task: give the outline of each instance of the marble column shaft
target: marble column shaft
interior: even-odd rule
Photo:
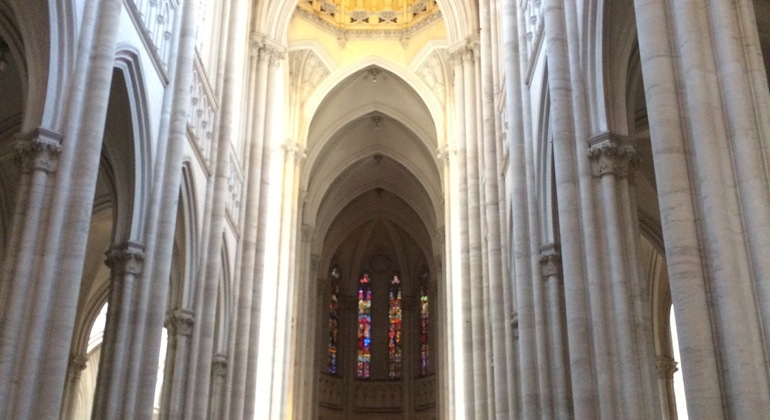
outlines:
[[[609,332],[611,339],[617,345],[613,349],[618,366],[615,382],[624,384],[618,396],[622,418],[648,418],[660,416],[656,409],[653,370],[649,368],[649,362],[654,354],[654,349],[646,344],[653,339],[650,319],[639,319],[648,311],[649,299],[644,297],[639,275],[638,251],[634,245],[638,239],[637,230],[632,227],[639,222],[633,204],[630,182],[639,159],[629,140],[611,133],[606,133],[590,140],[588,154],[593,166],[593,172],[601,197],[605,235],[609,260],[609,291],[614,321]]]
[[[513,169],[510,173],[511,179],[511,255],[513,294],[516,306],[516,327],[514,331],[518,342],[518,405],[516,413],[523,418],[540,418],[539,388],[532,289],[531,238],[528,184],[526,171]],[[527,160],[526,143],[531,140],[531,130],[527,130],[527,96],[521,75],[526,73],[526,60],[521,51],[521,45],[525,45],[523,17],[517,1],[509,1],[505,12],[506,90],[506,105],[509,118],[508,137],[510,165],[513,168],[526,168]]]
[[[231,144],[237,143],[236,138],[240,135],[238,114],[241,106],[240,97],[243,68],[243,64],[238,58],[247,49],[243,38],[248,26],[249,2],[245,0],[238,0],[232,4],[227,18],[225,47],[228,52],[224,65],[224,79],[221,96],[222,100],[216,144],[215,163],[213,167],[213,190],[210,212],[206,218],[209,228],[205,247],[203,268],[196,278],[195,310],[197,321],[194,326],[191,372],[192,381],[188,383],[188,395],[190,399],[185,406],[193,410],[189,414],[208,412],[208,406],[210,402],[211,375],[215,336],[217,329],[217,297],[221,289],[220,282],[226,280],[222,274],[222,263],[223,236],[226,220],[226,204],[231,166]]]
[[[485,309],[484,294],[484,280],[482,246],[481,217],[480,211],[481,201],[479,187],[479,143],[477,102],[479,98],[478,71],[479,59],[478,40],[472,39],[463,54],[464,95],[465,103],[465,153],[467,173],[466,181],[467,185],[468,229],[469,275],[469,294],[464,296],[471,302],[471,326],[472,352],[471,356],[474,376],[473,401],[475,418],[487,418],[489,393],[487,376],[486,334],[484,318]]]
[[[165,323],[168,334],[168,344],[164,380],[164,398],[161,408],[161,419],[174,419],[181,418],[184,412],[185,394],[188,383],[190,379],[188,375],[192,342],[193,327],[195,319],[193,311],[184,309],[176,309],[169,314]]]
[[[235,331],[235,345],[233,359],[233,373],[230,400],[225,417],[237,420],[243,419],[244,410],[249,346],[249,336],[252,320],[251,313],[254,295],[254,289],[259,287],[254,271],[258,257],[257,252],[258,229],[260,220],[266,216],[260,212],[261,205],[262,175],[265,166],[263,162],[265,119],[267,100],[268,66],[269,60],[268,52],[262,45],[251,45],[250,78],[250,91],[253,96],[249,105],[251,109],[250,147],[246,186],[245,201],[244,233],[240,244],[242,259],[240,267],[240,284],[238,300],[238,307]]]
[[[482,164],[481,168],[485,170],[484,183],[485,198],[484,203],[484,216],[486,220],[487,232],[486,236],[488,269],[487,274],[489,285],[490,341],[489,347],[492,353],[491,374],[494,406],[490,414],[497,418],[511,418],[509,395],[509,372],[508,368],[510,335],[510,325],[507,320],[505,287],[507,278],[503,274],[500,203],[498,152],[497,146],[498,142],[495,107],[495,93],[493,83],[492,43],[490,2],[480,3],[480,15],[482,30],[480,36],[480,52],[482,111]]]
[[[569,385],[568,350],[566,346],[564,322],[564,305],[563,284],[561,262],[561,256],[556,246],[547,246],[541,253],[539,258],[542,278],[545,283],[547,291],[548,326],[551,368],[550,372],[554,389],[552,417],[556,419],[572,419],[572,405]]]
[[[40,418],[57,417],[60,411],[69,353],[60,349],[70,347],[82,271],[82,264],[87,242],[110,89],[122,2],[115,0],[106,0],[99,3],[93,36],[94,41],[90,53],[86,73],[82,119],[77,115],[70,117],[79,119],[78,123],[71,123],[72,130],[66,130],[58,165],[55,191],[45,232],[45,241],[40,246],[45,250],[37,256],[31,265],[36,269],[28,279],[17,278],[16,281],[31,281],[34,289],[29,296],[34,299],[34,304],[28,306],[23,335],[12,337],[21,342],[22,347],[7,358],[5,354],[0,355],[2,361],[18,358],[15,362],[15,380],[7,381],[15,384],[14,388],[1,394],[0,403],[10,418]],[[74,84],[73,98],[81,98],[75,91],[82,85]],[[62,247],[62,238],[66,238],[67,247]],[[86,27],[83,33],[90,34],[90,28]]]
[[[265,259],[267,224],[267,217],[270,203],[268,199],[271,185],[271,162],[273,150],[271,150],[272,134],[274,130],[272,126],[272,116],[275,111],[275,88],[278,69],[278,62],[282,56],[276,48],[268,48],[266,75],[267,73],[264,114],[263,155],[261,161],[261,169],[258,210],[256,249],[256,259],[252,275],[254,284],[252,292],[251,319],[248,335],[248,349],[246,369],[246,383],[244,397],[244,418],[249,419],[255,416],[255,408],[252,402],[256,400],[257,362],[259,351],[260,324],[262,295],[265,270]],[[231,409],[232,415],[236,415]]]
[[[123,400],[127,393],[126,382],[130,366],[127,362],[130,358],[132,337],[131,332],[138,301],[138,291],[141,280],[144,260],[144,249],[142,245],[128,242],[114,247],[107,254],[106,264],[111,269],[108,303],[109,303],[101,352],[94,402],[93,415],[99,418],[120,418]]]
[[[31,263],[35,250],[39,243],[40,228],[49,193],[61,148],[59,136],[44,130],[39,130],[29,138],[22,138],[16,147],[17,159],[20,165],[21,175],[8,245],[2,268],[2,278],[10,280],[8,288],[4,288],[0,295],[2,323],[3,328],[0,332],[0,351],[1,357],[0,372],[4,372],[4,377],[10,377],[14,364],[13,359],[18,355],[17,350],[21,340],[17,339],[23,334],[23,317],[31,296],[30,289],[32,282],[27,280],[33,267]],[[3,401],[11,391],[9,382],[0,388],[0,401]]]
[[[463,50],[453,51],[452,60],[454,69],[455,119],[456,164],[454,165],[456,186],[454,203],[456,216],[452,222],[456,226],[452,239],[454,247],[452,253],[454,270],[452,278],[454,307],[461,307],[460,312],[462,318],[453,320],[456,351],[455,361],[462,368],[455,369],[455,403],[466,402],[463,406],[455,405],[463,411],[462,415],[472,419],[475,415],[473,405],[476,380],[473,374],[473,347],[470,290],[471,286],[468,241],[468,195],[466,149],[466,97]]]
[[[166,89],[159,129],[159,143],[166,146],[159,148],[154,170],[157,175],[157,183],[152,187],[144,237],[154,239],[148,242],[149,249],[145,256],[145,274],[146,278],[166,281],[144,281],[134,323],[132,350],[128,364],[136,368],[131,370],[127,386],[128,391],[124,405],[126,418],[150,416],[155,398],[155,387],[151,385],[156,383],[162,329],[167,317],[169,285],[178,212],[178,203],[182,181],[182,170],[184,150],[188,140],[187,135],[188,108],[192,98],[190,86],[193,82],[192,68],[195,55],[196,21],[197,2],[183,2],[178,14],[172,41],[172,59],[169,64],[170,82]],[[172,382],[164,385],[164,392],[171,395],[167,413],[179,413],[178,399],[183,380],[178,377],[184,370],[175,370]],[[171,363],[184,367],[189,349],[189,339],[179,339]],[[180,302],[184,306],[190,302]]]
[[[768,346],[766,337],[768,316],[767,258],[770,209],[767,186],[769,175],[760,162],[767,157],[767,144],[762,133],[768,133],[767,103],[770,99],[759,58],[759,42],[755,28],[756,24],[748,3],[714,0],[698,6],[661,0],[636,0],[640,51],[649,113],[656,178],[667,180],[658,184],[671,289],[683,358],[682,362],[690,417],[753,418],[770,410],[767,360]]]
[[[558,0],[544,0],[545,42],[548,59],[548,79],[551,101],[550,105],[556,190],[558,195],[558,212],[564,274],[571,375],[575,418],[614,418],[613,385],[611,379],[611,367],[606,357],[608,342],[605,333],[606,316],[598,310],[602,307],[588,297],[602,290],[598,287],[591,287],[591,279],[599,279],[598,275],[589,271],[599,269],[602,257],[595,255],[597,262],[586,267],[584,259],[584,242],[595,238],[581,227],[584,216],[582,201],[576,145],[576,128],[573,119],[573,86],[565,9],[565,2]]]

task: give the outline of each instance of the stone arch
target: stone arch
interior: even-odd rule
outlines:
[[[384,70],[396,77],[416,93],[431,114],[436,132],[435,136],[440,146],[446,137],[446,119],[444,106],[438,100],[424,81],[407,69],[380,57],[374,56],[368,56],[359,59],[344,68],[333,69],[331,74],[320,83],[305,103],[304,114],[312,117],[302,123],[298,138],[304,140],[308,138],[312,121],[318,113],[320,107],[325,99],[337,88],[360,72],[373,67]]]

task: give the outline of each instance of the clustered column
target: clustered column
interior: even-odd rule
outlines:
[[[665,0],[635,0],[640,53],[644,77],[656,178],[660,180],[658,190],[672,300],[676,316],[689,414],[692,418],[752,418],[765,416],[770,410],[768,355],[770,351],[770,247],[770,202],[767,136],[770,129],[770,98],[752,3],[726,0],[708,0],[698,4]]]

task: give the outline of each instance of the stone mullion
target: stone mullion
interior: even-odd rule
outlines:
[[[195,320],[193,311],[185,309],[175,309],[169,314],[165,323],[168,334],[168,349],[167,353],[164,380],[163,403],[161,409],[161,419],[179,419],[184,411],[186,385],[190,379],[188,375],[191,349],[191,339]]]
[[[225,417],[237,420],[243,419],[245,388],[248,369],[249,336],[252,320],[251,312],[254,298],[255,281],[254,272],[257,256],[257,245],[259,221],[264,215],[260,213],[262,163],[264,144],[265,110],[267,103],[268,57],[264,47],[260,45],[251,45],[250,90],[254,96],[250,105],[252,109],[252,121],[249,148],[249,157],[245,198],[244,234],[240,244],[242,259],[240,270],[240,288],[238,303],[233,361],[233,373],[230,400]]]
[[[144,247],[138,244],[126,243],[117,246],[107,253],[106,263],[111,270],[110,289],[106,322],[99,363],[99,367],[93,413],[96,418],[121,418],[123,399],[127,392],[126,387],[129,365],[133,327],[133,317],[136,310],[137,297],[144,261]]]

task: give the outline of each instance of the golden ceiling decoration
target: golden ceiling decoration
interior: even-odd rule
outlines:
[[[436,0],[300,0],[297,9],[300,14],[345,37],[360,35],[364,36],[375,34],[383,36],[392,35],[408,36],[413,32],[441,18]]]

